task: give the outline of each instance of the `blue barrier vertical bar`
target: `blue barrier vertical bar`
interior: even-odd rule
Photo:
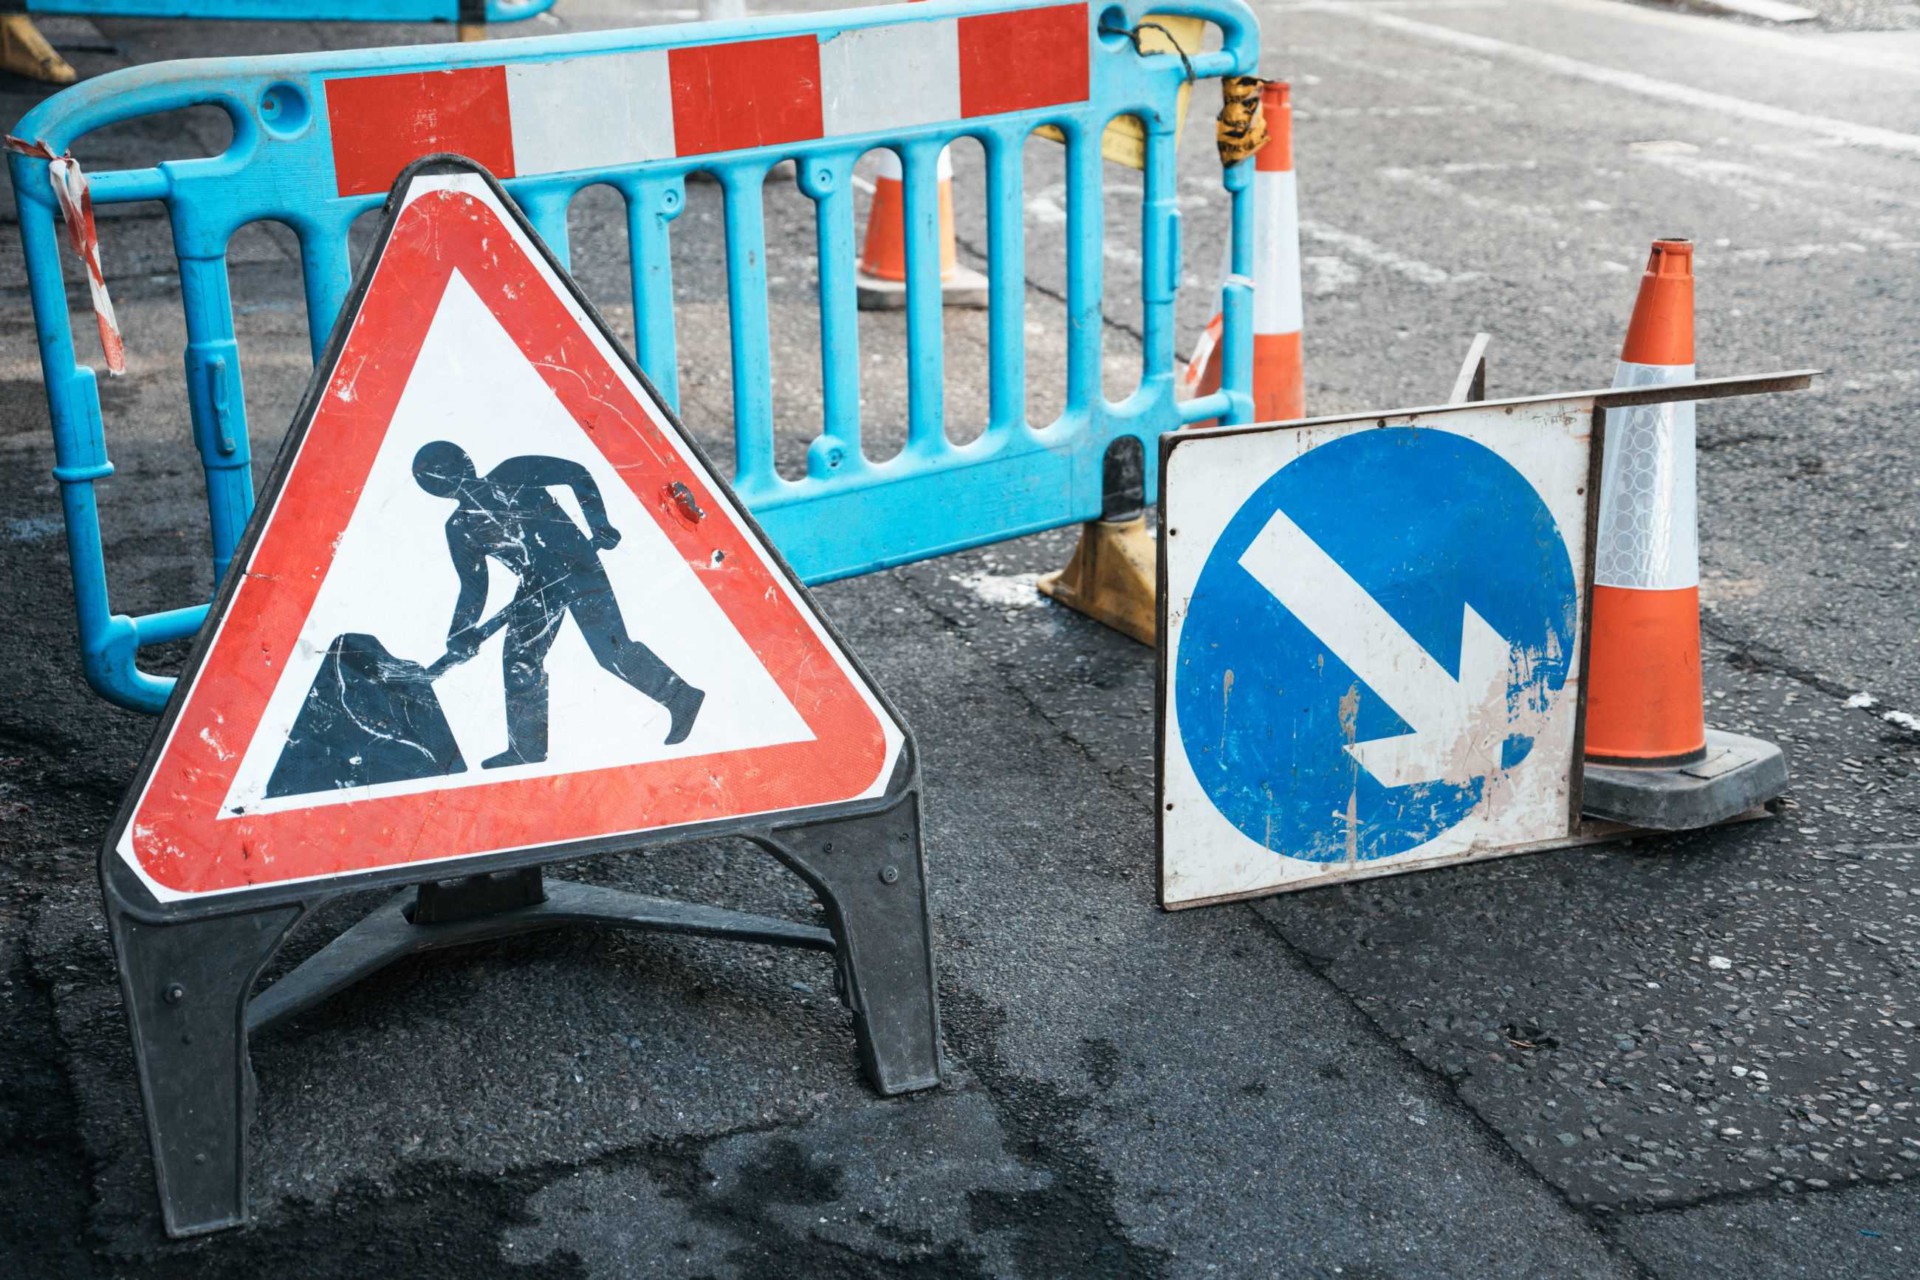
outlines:
[[[815,200],[823,407],[822,433],[809,450],[809,476],[821,477],[854,469],[863,464],[857,307],[855,234],[852,177],[855,155],[845,153],[800,160],[799,182],[803,191]]]
[[[1146,129],[1146,164],[1144,173],[1142,298],[1143,306],[1142,353],[1144,382],[1166,381],[1170,396],[1174,358],[1173,311],[1181,269],[1175,165],[1175,137],[1169,120],[1163,115],[1155,115]]]
[[[251,460],[237,344],[235,340],[226,258],[182,257],[178,260],[188,341],[184,361],[193,432],[206,478],[215,588],[223,578],[253,506]]]
[[[637,361],[670,407],[678,413],[677,343],[672,288],[672,269],[669,224],[685,204],[682,178],[656,178],[631,179],[620,188],[627,201],[630,264],[635,320]]]
[[[766,161],[744,161],[720,169],[724,195],[728,300],[729,304],[735,439],[735,487],[749,503],[777,488],[773,465],[773,429],[771,395],[771,366],[763,208],[763,185],[768,167]]]
[[[311,351],[316,364],[320,360],[351,288],[352,275],[348,239],[350,225],[338,228],[308,221],[294,227],[299,238]]]
[[[528,190],[513,190],[512,195],[563,269],[570,269],[570,242],[567,211],[577,190],[547,186]]]
[[[990,432],[1009,429],[1026,421],[1025,252],[1023,186],[1024,151],[1027,135],[1022,129],[996,129],[985,136],[987,161],[990,390]]]
[[[1222,183],[1230,194],[1232,210],[1229,278],[1223,290],[1223,332],[1222,389],[1229,397],[1229,409],[1221,421],[1234,424],[1252,421],[1251,375],[1252,369],[1252,281],[1254,242],[1252,183],[1254,160],[1250,157],[1224,170]]]
[[[133,667],[136,643],[131,622],[112,616],[104,570],[103,549],[94,484],[114,472],[106,452],[94,372],[76,363],[60,256],[60,239],[50,201],[46,161],[17,154],[8,157],[15,191],[55,447],[54,477],[59,485],[84,671],[92,687],[124,704],[152,711],[164,704],[166,685],[143,676]]]
[[[908,430],[906,452],[921,456],[936,455],[945,448],[943,358],[944,305],[941,279],[938,177],[941,143],[923,142],[901,146],[907,288],[906,305],[908,355]]]
[[[1097,411],[1101,393],[1103,250],[1102,128],[1073,121],[1063,123],[1067,136],[1068,367],[1066,416],[1090,420]]]
[[[94,502],[94,482],[113,475],[92,368],[81,368],[73,353],[73,325],[67,314],[67,286],[60,270],[60,230],[56,229],[44,159],[10,154],[21,245],[27,259],[27,281],[40,342],[40,368],[46,372],[46,404],[54,429],[54,480],[60,484],[60,508],[67,524],[67,565],[73,574],[73,604],[81,633],[81,661],[93,686],[127,700],[134,648],[131,626],[115,641],[100,527],[100,511]]]

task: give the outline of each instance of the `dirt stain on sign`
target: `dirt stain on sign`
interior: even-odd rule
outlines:
[[[1228,728],[1228,713],[1230,709],[1230,701],[1235,681],[1235,674],[1229,667],[1224,674],[1222,684],[1222,723],[1218,751],[1224,755]]]
[[[1346,827],[1345,858],[1349,865],[1358,863],[1358,783],[1359,767],[1356,759],[1354,770],[1354,785],[1350,790],[1344,815]],[[1341,698],[1338,707],[1341,730],[1347,746],[1351,747],[1357,739],[1357,718],[1360,696],[1360,684],[1356,681]]]

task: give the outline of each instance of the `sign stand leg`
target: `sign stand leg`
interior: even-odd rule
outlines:
[[[219,917],[160,924],[139,919],[121,908],[109,893],[108,921],[116,951],[167,1232],[177,1237],[235,1226],[246,1219],[246,1139],[254,1085],[247,1050],[247,1005],[250,988],[305,908],[293,905]]]
[[[801,947],[834,953],[838,993],[853,1015],[861,1066],[875,1090],[887,1096],[934,1087],[941,1079],[940,1034],[917,789],[909,787],[861,813],[743,833],[807,881],[825,906],[828,928],[541,877],[538,866],[429,884],[396,896],[250,1000],[255,982],[292,927],[326,895],[256,911],[162,923],[128,910],[109,875],[107,902],[167,1233],[180,1238],[239,1225],[247,1219],[246,1139],[254,1094],[247,1035],[312,1006],[407,954],[570,924],[591,923]]]
[[[543,877],[538,867],[444,882],[429,882],[391,898],[253,998],[248,1009],[249,1031],[258,1031],[313,1007],[401,958],[433,950],[579,924],[649,930],[830,951],[836,946],[828,930],[785,920]]]
[[[841,999],[854,1015],[858,1048],[871,1085],[885,1096],[934,1087],[941,1080],[940,1035],[917,790],[908,790],[876,813],[778,829],[755,840],[792,868],[821,895],[833,934]]]

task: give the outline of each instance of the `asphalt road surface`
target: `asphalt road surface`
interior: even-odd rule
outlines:
[[[95,876],[96,849],[152,728],[92,696],[80,677],[40,375],[11,214],[0,232],[0,573],[9,606],[0,637],[0,1275],[561,1276],[1911,1275],[1920,1263],[1920,834],[1916,834],[1920,457],[1911,408],[1920,385],[1920,42],[1910,6],[1835,1],[1792,30],[1605,0],[1381,0],[1262,4],[1265,73],[1296,85],[1310,409],[1322,413],[1435,402],[1475,330],[1490,331],[1496,394],[1605,385],[1650,239],[1696,239],[1702,374],[1816,365],[1831,371],[1812,393],[1702,407],[1700,472],[1709,719],[1783,744],[1796,776],[1772,819],[1704,834],[1555,853],[1167,916],[1153,908],[1151,653],[1033,595],[1032,576],[1064,561],[1067,531],[840,583],[818,596],[915,728],[925,757],[932,890],[951,1081],[934,1094],[879,1102],[863,1087],[824,959],[735,945],[577,930],[407,961],[256,1043],[255,1227],[186,1245],[162,1241]],[[102,387],[118,471],[105,497],[117,605],[132,612],[206,597],[205,512],[186,434],[175,267],[165,220],[150,206],[103,220],[104,257],[129,338],[131,376]],[[262,471],[310,368],[291,239],[270,227],[243,232],[231,251],[251,416]],[[424,28],[50,21],[82,74],[160,58],[430,39]],[[796,463],[819,419],[807,201],[779,180],[767,187],[781,458]],[[695,186],[674,242],[686,414],[720,448],[729,414],[717,192]],[[808,918],[810,896],[750,849],[712,846],[589,864],[587,879]],[[1027,189],[1034,417],[1060,401],[1062,242],[1058,152],[1034,143]],[[1203,92],[1180,159],[1188,259],[1181,344],[1205,321],[1224,212]],[[590,194],[573,212],[574,266],[616,325],[632,325],[616,204]],[[1110,169],[1108,392],[1126,389],[1138,189]],[[219,149],[224,125],[192,113],[97,139],[81,157],[106,167]],[[882,443],[905,409],[898,318],[862,318],[866,414]],[[948,384],[957,427],[983,401],[984,318],[950,315]],[[692,17],[618,0],[564,0],[540,30]],[[976,151],[957,147],[962,253],[983,245]],[[5,81],[0,113],[17,120],[39,91]],[[291,945],[289,964],[325,938],[324,921]]]

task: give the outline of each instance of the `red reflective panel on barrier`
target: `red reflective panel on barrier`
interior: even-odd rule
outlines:
[[[1046,8],[962,17],[958,21],[962,115],[969,118],[1086,101],[1090,93],[1088,9],[1083,3]]]
[[[502,179],[516,176],[506,68],[494,66],[328,80],[326,84],[327,114],[331,129],[337,190],[343,196],[387,192],[404,167],[421,156],[443,151],[468,156]]]
[[[670,49],[669,53],[676,146],[679,155],[693,155],[810,140],[822,136],[819,40],[815,35]]]

